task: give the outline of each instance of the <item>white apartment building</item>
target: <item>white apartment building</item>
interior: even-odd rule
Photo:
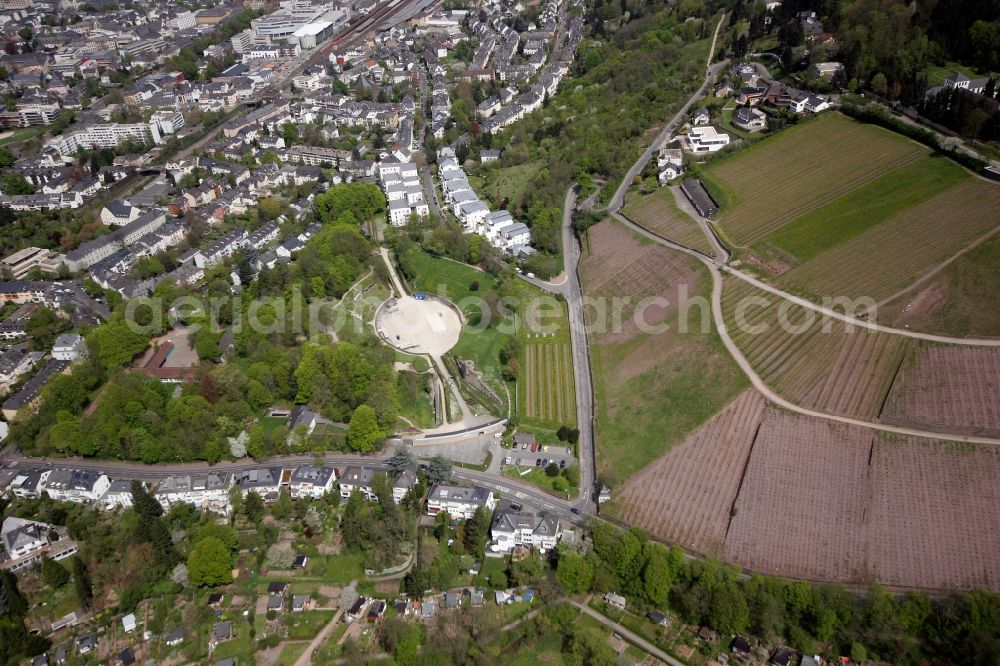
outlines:
[[[431,488],[427,502],[428,506],[427,511],[428,515],[435,516],[440,513],[446,513],[453,518],[471,519],[479,507],[485,507],[489,510],[493,510],[496,505],[496,501],[489,489],[477,486],[471,488],[439,484]]]
[[[155,122],[149,123],[121,124],[96,124],[74,133],[55,137],[45,145],[52,148],[61,155],[72,155],[81,149],[90,149],[95,147],[106,148],[116,148],[121,141],[132,140],[161,144],[163,140],[159,125]]]
[[[491,538],[490,549],[494,552],[509,554],[516,546],[532,547],[537,548],[543,553],[555,547],[560,537],[559,520],[554,517],[536,514],[526,511],[517,512],[508,509],[497,512],[490,530]]]

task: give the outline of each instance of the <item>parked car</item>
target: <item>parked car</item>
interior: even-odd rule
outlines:
[[[504,463],[508,465],[511,464],[511,460],[512,460],[510,456],[506,456]]]
[[[581,515],[581,511],[577,508],[576,507],[572,507],[571,510],[572,513],[577,515]]]
[[[521,458],[517,458],[515,464],[520,467],[522,460]]]
[[[566,460],[564,459],[559,462],[559,466],[562,470],[563,469],[566,467]]]
[[[541,458],[537,458],[535,462],[535,466],[538,467],[540,467],[542,463],[542,462]]]
[[[538,450],[538,446],[537,443],[532,443],[531,446],[531,450],[532,452],[536,452]]]
[[[542,462],[542,466],[544,467],[548,465],[549,464],[549,460],[547,459],[543,459]]]

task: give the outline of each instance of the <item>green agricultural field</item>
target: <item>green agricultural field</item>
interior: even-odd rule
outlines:
[[[837,113],[825,113],[818,117],[803,120],[799,124],[727,157],[711,163],[704,171],[704,178],[722,193],[724,206],[716,226],[733,244],[743,247],[755,244],[786,224],[889,172],[929,154],[929,149],[879,127],[858,122]]]
[[[574,372],[566,303],[547,297],[541,300],[542,292],[526,286],[518,291],[522,296],[521,314],[522,330],[521,378],[517,386],[519,413],[525,423],[558,427],[564,424],[575,424],[576,414]]]
[[[970,174],[951,160],[938,155],[932,155],[887,173],[781,227],[760,241],[759,247],[763,252],[772,248],[802,264],[826,250],[849,240],[884,221],[927,200],[961,182],[971,178]]]
[[[779,286],[813,298],[828,296],[868,297],[880,302],[905,292],[910,285],[994,230],[1000,223],[996,213],[1000,208],[1000,185],[976,178],[967,178],[948,189],[823,252],[807,262],[781,275],[776,282]]]

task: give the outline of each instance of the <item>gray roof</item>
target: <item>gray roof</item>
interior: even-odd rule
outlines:
[[[40,371],[27,381],[18,392],[6,400],[3,404],[3,409],[10,409],[17,410],[33,401],[40,391],[53,376],[63,371],[70,365],[70,361],[55,360],[53,359]]]
[[[47,524],[11,516],[4,520],[0,532],[6,550],[8,554],[19,548],[38,540],[47,541],[48,532],[54,528]]]
[[[340,483],[355,486],[370,486],[378,470],[368,467],[362,467],[352,466],[346,468],[340,478]]]
[[[240,474],[237,481],[241,488],[247,489],[273,487],[280,485],[282,469],[278,467],[271,468],[261,468],[246,470]]]
[[[92,490],[97,482],[104,474],[94,470],[60,468],[52,470],[45,483],[46,488],[65,490],[88,491]]]
[[[224,472],[209,472],[190,475],[176,475],[163,479],[156,490],[156,494],[178,493],[195,491],[226,489],[230,484],[231,474]]]
[[[458,501],[482,505],[487,501],[491,495],[491,490],[478,486],[472,488],[449,485],[439,484],[432,487],[428,498],[439,501]]]
[[[309,483],[324,486],[334,473],[334,468],[327,466],[321,466],[305,465],[295,470],[290,481],[292,485],[300,483]]]

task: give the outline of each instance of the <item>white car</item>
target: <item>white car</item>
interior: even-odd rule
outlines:
[[[504,463],[508,465],[511,464],[512,457],[508,456],[505,459]]]

